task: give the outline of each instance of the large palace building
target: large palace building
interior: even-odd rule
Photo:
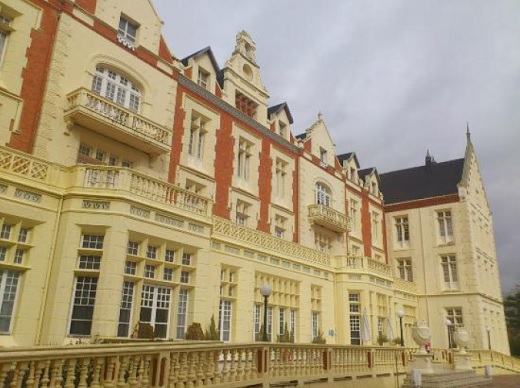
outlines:
[[[208,328],[213,315],[222,341],[249,342],[259,339],[264,311],[261,287],[267,283],[272,289],[267,308],[267,332],[272,341],[289,332],[292,341],[305,344],[322,337],[330,344],[375,344],[381,332],[389,340],[400,335],[398,313],[403,313],[404,343],[412,346],[410,327],[419,319],[430,323],[433,347],[448,347],[449,331],[461,324],[471,335],[471,348],[487,348],[489,332],[494,350],[509,353],[497,264],[492,217],[469,132],[464,158],[436,163],[430,156],[418,167],[381,174],[374,168],[362,168],[355,152],[338,153],[321,113],[308,128],[296,128],[287,102],[270,101],[255,54],[255,43],[245,31],[237,33],[235,50],[221,69],[209,46],[181,60],[171,54],[161,34],[162,23],[150,0],[0,0],[0,346],[50,345],[136,336],[138,325],[150,324],[156,338],[182,340],[194,321]]]

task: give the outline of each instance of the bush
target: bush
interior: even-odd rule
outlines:
[[[131,336],[131,338],[147,339],[151,340],[155,339],[155,335],[154,328],[151,324],[142,322],[137,322],[136,326],[135,326]]]
[[[190,340],[204,340],[205,338],[204,333],[202,329],[201,324],[197,322],[193,322],[188,328],[187,333],[186,331],[185,339]]]
[[[378,339],[377,337],[377,342],[381,347],[384,343],[388,342],[388,338],[387,337],[383,332],[379,332]]]
[[[204,338],[206,340],[220,340],[220,337],[219,332],[217,329],[214,317],[212,314],[209,328],[205,331]]]
[[[289,332],[288,328],[287,323],[285,323],[284,330],[284,334],[280,335],[277,335],[277,339],[279,343],[294,343],[294,336],[293,334]]]
[[[324,333],[321,331],[319,331],[317,336],[313,338],[312,343],[317,344],[325,344],[326,342],[326,338],[325,340]]]

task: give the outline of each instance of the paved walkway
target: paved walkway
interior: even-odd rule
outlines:
[[[492,379],[492,383],[487,387],[494,388],[520,388],[520,375],[495,375]]]

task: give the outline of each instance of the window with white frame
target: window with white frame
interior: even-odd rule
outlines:
[[[324,149],[320,147],[320,151],[319,149],[320,155],[320,163],[323,165],[321,166],[326,166],[328,165],[327,156],[327,151]]]
[[[253,313],[254,333],[254,340],[261,340],[260,336],[261,336],[262,333],[260,333],[261,327],[261,305],[257,304],[254,305]]]
[[[175,272],[173,268],[165,267],[163,270],[163,280],[166,281],[173,281],[174,276],[174,272]]]
[[[152,265],[146,264],[144,268],[144,277],[147,278],[154,279],[155,277],[156,266]]]
[[[407,216],[403,216],[399,217],[396,217],[395,220],[396,243],[398,247],[409,247],[410,240],[409,237],[409,224]]]
[[[181,264],[187,266],[191,266],[192,264],[192,254],[188,253],[183,253],[182,257]]]
[[[11,325],[17,294],[20,275],[20,272],[11,270],[0,269],[0,333],[9,333],[11,329]]]
[[[12,22],[12,19],[6,16],[7,15],[0,14],[0,66],[2,65],[4,57],[10,30],[10,26]]]
[[[158,248],[157,246],[149,245],[147,247],[146,257],[149,259],[157,259]]]
[[[462,307],[454,307],[452,308],[446,308],[446,318],[452,323],[448,327],[448,333],[450,337],[449,343],[454,347],[455,345],[453,339],[453,334],[458,326],[463,328],[464,324],[462,312]]]
[[[284,217],[277,214],[276,216],[275,214],[275,220],[274,235],[279,238],[284,238],[285,236],[287,218]]]
[[[177,319],[176,338],[179,339],[184,339],[185,337],[187,321],[188,305],[188,290],[183,288],[179,290],[178,309]]]
[[[205,128],[206,126],[206,121],[200,116],[193,115],[191,124],[189,140],[188,145],[188,153],[189,157],[197,161],[202,161],[204,154],[204,143],[205,137],[207,132]]]
[[[137,271],[137,264],[136,262],[127,260],[126,262],[125,260],[125,266],[124,273],[130,275],[136,275]]]
[[[320,333],[319,332],[319,312],[316,312],[314,310],[311,314],[311,322],[312,336],[311,341],[318,337],[319,337]]]
[[[447,243],[453,240],[453,235],[452,218],[451,211],[437,211],[437,219],[439,235],[439,239],[441,243]]]
[[[329,207],[331,202],[331,193],[329,188],[324,184],[320,182],[318,182],[315,186],[315,203],[321,205],[323,205]]]
[[[236,207],[236,212],[235,219],[237,224],[244,226],[248,226],[248,221],[250,208],[250,204],[247,203],[241,200],[237,200]]]
[[[208,89],[209,85],[209,81],[210,73],[200,67],[199,66],[198,72],[198,76],[197,81],[198,85],[204,88],[204,89]]]
[[[371,214],[372,228],[371,233],[372,231],[372,238],[376,243],[379,239],[380,233],[379,229],[380,227],[380,214],[376,212],[372,212]]]
[[[284,308],[279,308],[279,335],[283,335],[285,334],[286,318],[286,309]]]
[[[139,243],[134,241],[128,241],[127,246],[127,254],[137,256],[139,255]]]
[[[351,345],[361,345],[360,332],[360,312],[361,314],[360,294],[357,292],[352,292],[348,294],[349,304],[349,317],[350,327]]]
[[[74,335],[83,335],[87,336],[91,335],[91,331],[93,318],[94,308],[97,289],[98,278],[91,276],[78,276],[76,279],[75,284],[73,304],[70,322],[69,334]]]
[[[456,257],[455,255],[450,254],[441,256],[441,263],[443,274],[444,281],[444,285],[446,289],[458,289],[458,273]]]
[[[359,202],[353,199],[350,199],[349,204],[349,208],[350,216],[352,224],[353,231],[357,231],[358,229],[359,209]]]
[[[8,224],[3,224],[0,233],[0,239],[9,240],[10,240],[11,237],[12,225]]]
[[[290,328],[289,326],[291,338],[292,342],[294,342],[296,337],[296,333],[297,315],[296,309],[291,309],[290,312]]]
[[[286,185],[287,169],[288,163],[282,160],[283,159],[276,158],[275,167],[275,192],[277,198],[284,198],[286,194]]]
[[[412,263],[410,258],[398,258],[397,261],[397,267],[399,275],[400,278],[407,281],[412,282],[413,280]]]
[[[6,261],[7,254],[8,250],[7,247],[1,246],[0,249],[0,261]]]
[[[168,330],[171,298],[171,288],[165,287],[155,286],[143,283],[141,297],[141,304],[139,322],[148,323],[154,327],[154,333],[157,338],[167,338],[168,334]]]
[[[97,66],[95,74],[92,81],[92,91],[113,102],[135,112],[138,112],[141,99],[141,93],[139,87],[124,76],[111,69],[106,68],[101,66]],[[99,113],[110,115],[116,114],[111,110]],[[115,115],[113,119],[117,119]]]
[[[123,284],[122,294],[120,308],[118,328],[117,337],[128,337],[130,333],[131,318],[133,301],[134,297],[134,282],[124,281]]]
[[[315,234],[315,249],[321,252],[328,253],[331,251],[332,247],[332,241],[331,237],[324,234],[316,231]]]
[[[250,163],[252,152],[252,144],[246,140],[240,137],[239,141],[239,145],[237,159],[237,167],[236,174],[238,178],[244,181],[248,181],[250,174]]]
[[[118,37],[134,45],[135,45],[137,36],[138,25],[132,22],[122,15],[120,18],[118,32]]]
[[[91,235],[84,234],[82,237],[81,247],[85,249],[99,249],[97,250],[103,249],[104,235]]]
[[[28,243],[29,241],[30,234],[30,230],[29,228],[21,227],[19,232],[18,241],[20,243]]]
[[[267,312],[267,332],[268,340],[271,341],[272,339],[273,320],[273,307],[271,306],[269,306]]]
[[[278,132],[281,137],[285,138],[287,133],[287,125],[284,123],[280,121],[278,123],[279,131],[280,132]]]
[[[226,342],[230,341],[231,337],[231,321],[232,305],[231,301],[225,300],[221,300],[219,307],[219,320],[220,340]]]

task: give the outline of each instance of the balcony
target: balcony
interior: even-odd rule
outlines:
[[[371,258],[362,256],[336,256],[336,266],[338,270],[343,271],[350,273],[364,273],[377,276],[382,276],[388,278],[390,278],[392,274],[391,271],[391,266],[385,263],[380,262]]]
[[[315,224],[320,225],[328,229],[341,233],[346,232],[351,230],[351,226],[350,217],[346,216],[346,215],[327,206],[318,204],[313,204],[308,207],[309,211],[309,215],[308,217],[310,222]]]
[[[66,121],[79,125],[137,149],[152,155],[156,155],[168,152],[170,148],[171,136],[171,130],[108,100],[85,88],[81,88],[67,94],[68,107],[65,113]]]

